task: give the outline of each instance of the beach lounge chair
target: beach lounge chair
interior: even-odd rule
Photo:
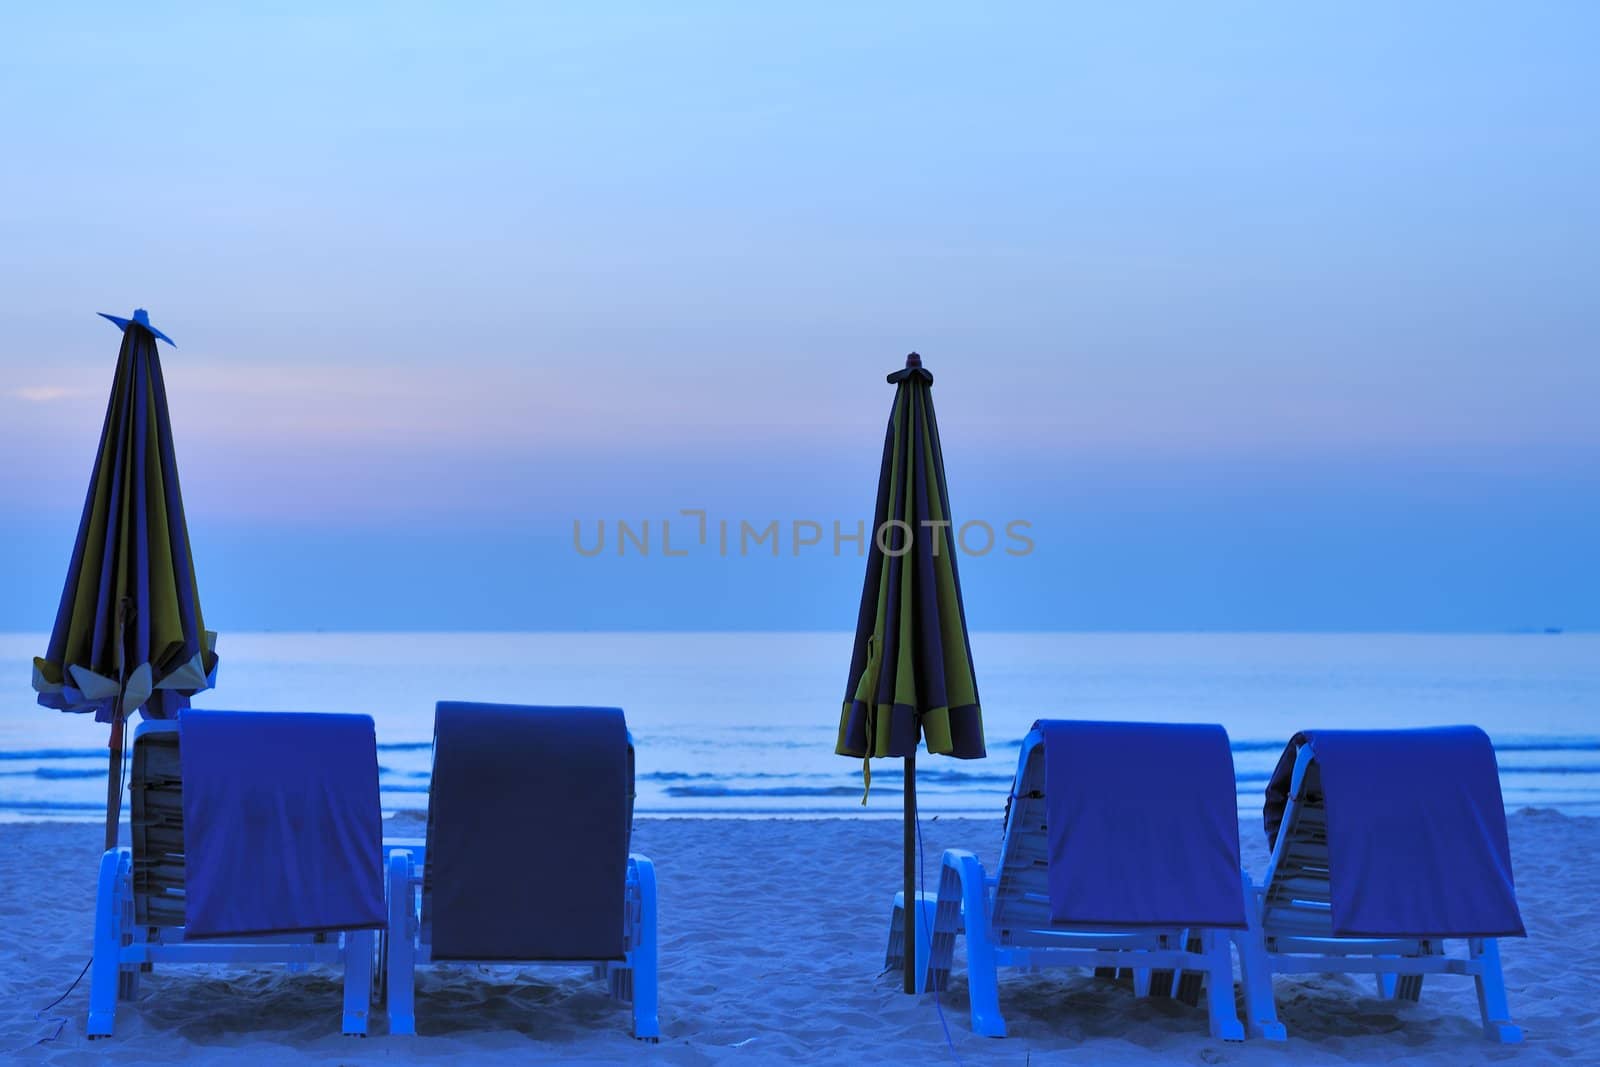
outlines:
[[[415,1034],[414,967],[431,962],[471,962],[486,965],[562,964],[591,967],[617,1000],[631,1002],[635,1038],[658,1040],[656,898],[654,868],[646,857],[629,853],[634,789],[634,744],[619,709],[512,706],[442,702],[437,707],[425,845],[420,848],[388,846],[389,923],[384,943],[387,1007],[391,1033]]]
[[[972,1031],[1001,1038],[1007,1032],[998,1001],[998,968],[1085,967],[1103,974],[1130,971],[1137,994],[1166,991],[1195,1004],[1204,984],[1212,1037],[1241,1041],[1246,1033],[1235,1011],[1230,938],[1246,928],[1232,759],[1227,735],[1219,726],[1040,721],[1024,739],[1008,805],[997,873],[990,877],[973,852],[947,849],[942,858],[937,894],[921,894],[914,927],[925,989],[948,989],[956,936],[965,935]],[[886,965],[899,968],[905,939],[903,901],[897,898]]]
[[[1497,938],[1525,935],[1513,886],[1505,819],[1494,753],[1488,737],[1474,726],[1417,730],[1302,732],[1289,743],[1268,786],[1265,820],[1272,856],[1262,884],[1252,889],[1251,932],[1240,951],[1250,1029],[1277,1025],[1272,986],[1273,974],[1339,972],[1375,974],[1380,996],[1415,1001],[1428,974],[1470,975],[1475,981],[1483,1028],[1488,1038],[1507,1044],[1521,1041],[1521,1030],[1510,1021]],[[1465,955],[1446,955],[1448,939],[1465,940]]]
[[[131,846],[107,850],[100,866],[87,1036],[111,1036],[118,1002],[137,995],[140,973],[158,964],[286,963],[295,971],[315,963],[339,966],[344,972],[343,1033],[366,1034],[377,936],[384,920],[378,768],[373,722],[367,716],[203,711],[189,709],[177,720],[145,721],[135,730],[130,774]]]

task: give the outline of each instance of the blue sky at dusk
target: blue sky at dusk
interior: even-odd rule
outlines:
[[[850,629],[864,566],[851,547],[791,552],[789,523],[869,519],[891,390],[882,380],[915,347],[932,371],[956,519],[1031,522],[1032,554],[962,559],[969,622],[975,629],[1600,629],[1600,35],[1600,7],[1577,0],[1520,4],[1438,2],[1398,4],[798,5],[298,5],[248,14],[183,5],[20,7],[7,14],[0,224],[0,631],[49,629],[78,519],[119,339],[94,313],[144,306],[181,347],[162,351],[207,624],[218,629]],[[581,557],[572,524],[673,519],[674,542],[692,528],[679,509],[785,527],[781,556]]]

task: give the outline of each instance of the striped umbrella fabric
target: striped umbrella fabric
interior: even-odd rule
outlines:
[[[972,760],[986,756],[981,710],[964,613],[943,458],[931,394],[932,375],[915,352],[908,355],[905,368],[887,376],[896,389],[882,458],[874,522],[850,668],[841,714],[836,753],[863,759],[864,777],[870,785],[870,759],[897,756],[904,759],[904,855],[905,901],[915,902],[915,757],[920,743],[931,753]],[[914,992],[914,940],[907,934],[905,991]]]
[[[68,712],[89,713],[112,726],[106,847],[115,847],[119,808],[123,721],[136,710],[151,718],[171,718],[188,705],[190,695],[215,684],[215,635],[204,627],[182,500],[157,340],[174,343],[139,309],[130,320],[104,314],[123,334],[112,390],[58,612],[46,654],[34,660],[33,681],[40,705]]]

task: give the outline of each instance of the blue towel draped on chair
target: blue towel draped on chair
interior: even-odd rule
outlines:
[[[1228,736],[1221,726],[1041,720],[1036,725],[1044,739],[1051,917],[1058,923],[1081,925],[1147,925],[1241,927],[1245,925],[1234,773]],[[1139,768],[1130,778],[1129,765]]]
[[[437,705],[426,853],[430,888],[424,897],[435,960],[599,960],[624,958],[624,890],[627,874],[631,780],[628,771],[628,735],[622,711],[614,708],[557,708],[442,702]]]
[[[1265,821],[1269,842],[1274,842],[1288,797],[1296,755],[1302,744],[1311,742],[1320,774],[1326,812],[1333,929],[1336,935],[1363,937],[1435,937],[1522,936],[1525,932],[1515,897],[1505,816],[1494,751],[1487,734],[1474,726],[1401,730],[1321,730],[1298,733],[1282,755],[1267,790]]]
[[[179,714],[186,873],[186,937],[199,938],[378,928],[386,921],[382,879],[382,826],[374,720],[362,715],[190,710]]]

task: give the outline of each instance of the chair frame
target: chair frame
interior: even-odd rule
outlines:
[[[1247,1024],[1252,1035],[1270,1028],[1283,1029],[1276,1013],[1272,982],[1273,974],[1364,973],[1375,975],[1379,997],[1405,1001],[1418,1001],[1425,974],[1465,975],[1474,978],[1484,1036],[1507,1045],[1522,1041],[1522,1029],[1511,1022],[1497,938],[1380,938],[1339,936],[1332,934],[1331,899],[1325,838],[1325,812],[1309,796],[1320,792],[1313,742],[1303,744],[1297,753],[1288,798],[1269,864],[1260,885],[1247,885],[1248,937],[1240,942],[1240,963],[1247,1007]],[[1466,940],[1466,957],[1446,955],[1445,940]]]
[[[181,855],[174,864],[171,852],[162,852],[159,860],[147,853],[159,845],[138,846],[145,836],[141,745],[174,744],[178,735],[178,723],[171,720],[143,721],[134,732],[135,759],[131,780],[135,848],[119,847],[104,852],[99,871],[87,1036],[92,1039],[112,1036],[118,1002],[136,997],[140,975],[157,964],[284,963],[295,973],[315,964],[343,966],[344,976],[342,1030],[346,1035],[366,1036],[372,992],[373,966],[378,930],[361,930],[188,941],[183,923],[172,921],[181,914],[181,906],[168,886],[153,905],[151,892],[135,888],[135,866],[140,859],[165,870],[166,880],[181,883]]]
[[[592,968],[595,977],[605,982],[613,999],[631,1004],[634,1038],[651,1042],[659,1042],[657,888],[653,863],[642,854],[628,854],[624,901],[624,957],[619,960],[463,960],[452,958],[445,962],[497,967],[537,965]],[[421,921],[422,895],[425,891],[426,842],[409,839],[385,842],[388,921],[380,949],[380,982],[378,999],[387,1009],[390,1033],[411,1035],[416,1033],[414,983],[415,967],[435,961]],[[633,737],[628,733],[629,765],[633,762]]]
[[[1130,972],[1136,996],[1162,991],[1197,1005],[1201,982],[1208,983],[1208,1020],[1213,1038],[1242,1042],[1246,1031],[1235,1010],[1231,942],[1238,932],[1221,928],[1121,927],[1064,927],[1050,921],[1044,825],[1042,732],[1035,728],[1024,739],[1010,798],[998,873],[990,877],[974,853],[954,848],[943,853],[937,894],[919,893],[913,921],[919,959],[927,962],[920,975],[921,991],[948,989],[956,936],[966,936],[971,1029],[980,1036],[1005,1037],[1006,1025],[999,1006],[998,971],[1002,966],[1036,970],[1046,967],[1094,968],[1098,974]],[[902,967],[905,938],[904,894],[896,894],[885,966]]]

